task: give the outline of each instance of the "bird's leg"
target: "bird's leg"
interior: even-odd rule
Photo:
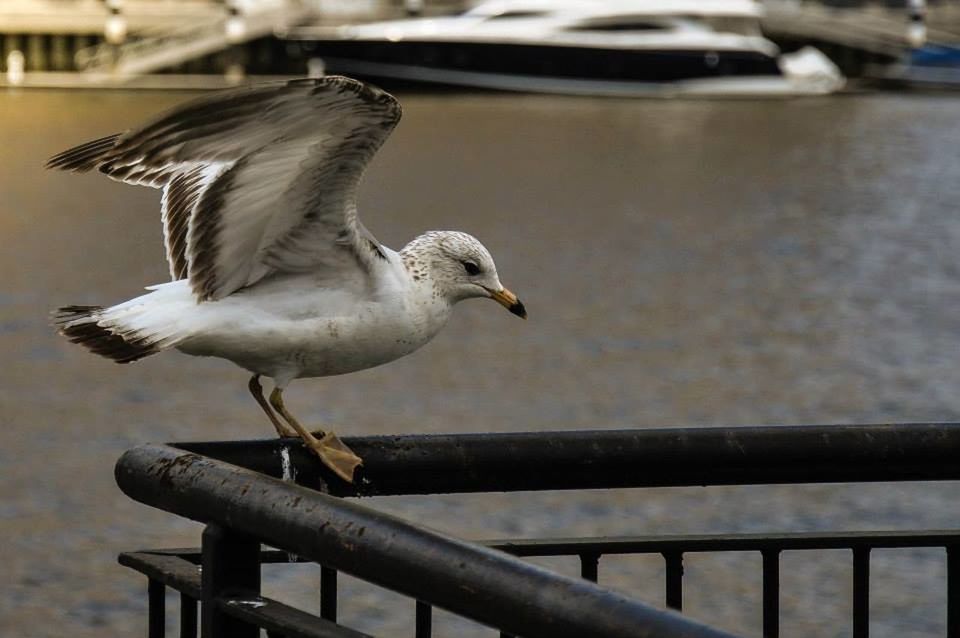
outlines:
[[[277,431],[280,438],[289,437],[297,437],[297,432],[284,425],[277,417],[266,400],[263,395],[262,387],[259,381],[260,375],[253,375],[250,380],[248,386],[249,390],[256,401],[264,411]]]
[[[355,454],[332,432],[327,432],[318,439],[303,426],[299,422],[285,407],[282,396],[282,390],[279,386],[272,391],[269,400],[270,404],[297,432],[307,447],[317,455],[324,464],[349,483],[353,483],[353,475],[356,467],[362,464],[362,459]]]

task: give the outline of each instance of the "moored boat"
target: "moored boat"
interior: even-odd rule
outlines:
[[[281,36],[298,46],[303,56],[322,60],[325,71],[385,81],[395,80],[507,90],[557,93],[666,96],[677,95],[792,95],[829,93],[842,87],[844,79],[835,66],[814,48],[786,55],[759,32],[760,5],[752,0],[571,0],[556,2],[541,0],[504,0],[484,3],[458,16],[407,19],[337,27],[304,27],[291,30]]]

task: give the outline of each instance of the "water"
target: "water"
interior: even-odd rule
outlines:
[[[960,183],[958,97],[886,95],[838,96],[796,101],[651,102],[609,99],[411,94],[403,97],[405,118],[368,173],[361,199],[364,221],[383,242],[397,248],[425,228],[457,228],[479,235],[496,257],[502,280],[526,302],[531,319],[524,323],[488,301],[464,303],[445,332],[423,350],[388,366],[340,378],[295,382],[287,404],[308,423],[336,423],[341,434],[635,427],[671,425],[841,423],[959,419],[960,253]],[[0,528],[3,532],[0,635],[88,637],[144,632],[144,580],[114,563],[121,550],[196,545],[200,528],[131,502],[114,487],[111,465],[123,450],[145,441],[236,439],[270,436],[273,431],[246,392],[246,374],[227,363],[168,353],[128,367],[100,360],[52,335],[45,314],[61,303],[115,303],[164,278],[156,192],[109,182],[102,177],[45,173],[41,162],[64,148],[126,127],[188,95],[181,93],[23,91],[0,94],[2,194],[0,201],[0,357]],[[456,534],[474,537],[857,529],[954,528],[959,514],[955,484],[747,487],[375,499],[367,503]],[[874,558],[873,636],[935,636],[944,634],[944,561],[941,551],[879,551]],[[784,555],[783,636],[848,636],[850,566],[845,554]],[[759,635],[759,556],[738,555],[690,558],[686,607],[691,615],[749,635]],[[413,604],[344,578],[341,619],[378,635],[411,635]],[[602,560],[601,581],[661,605],[663,568],[657,559]],[[316,610],[319,575],[313,565],[266,569],[267,593]],[[441,615],[437,636],[491,635]],[[574,561],[542,560],[548,566],[576,574]]]

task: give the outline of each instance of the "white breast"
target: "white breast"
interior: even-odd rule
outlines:
[[[266,282],[217,302],[201,304],[196,309],[218,316],[193,338],[180,345],[180,349],[189,354],[225,358],[253,372],[276,378],[318,377],[342,374],[380,365],[410,353],[427,343],[442,328],[450,314],[450,304],[435,297],[427,286],[410,280],[396,253],[391,252],[381,271],[377,273],[375,290],[361,290],[355,287],[326,288],[323,281],[309,281],[310,274]]]

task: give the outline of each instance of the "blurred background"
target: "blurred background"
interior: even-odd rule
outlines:
[[[274,432],[246,392],[246,373],[228,363],[168,353],[127,367],[96,358],[56,336],[46,317],[59,304],[116,303],[166,279],[156,191],[113,183],[101,176],[44,172],[45,158],[74,145],[127,128],[204,90],[280,76],[344,73],[370,79],[397,94],[405,117],[368,172],[361,192],[362,219],[380,240],[396,249],[423,230],[451,228],[474,233],[492,250],[504,283],[524,298],[531,321],[520,322],[491,303],[465,303],[434,342],[406,359],[353,375],[293,383],[286,402],[306,423],[335,423],[341,435],[680,426],[951,421],[960,420],[959,308],[960,97],[956,96],[960,6],[949,3],[839,3],[727,1],[537,2],[207,2],[199,0],[8,0],[0,4],[0,238],[0,425],[1,635],[34,637],[143,635],[146,627],[145,581],[115,563],[120,550],[198,545],[200,527],[133,503],[114,486],[112,464],[124,450],[146,441],[261,439]],[[957,484],[696,488],[371,499],[366,503],[468,538],[676,533],[956,528],[958,519]],[[945,560],[941,550],[892,550],[873,553],[872,636],[943,636],[945,631]],[[841,636],[850,634],[850,561],[831,552],[787,554],[783,559],[782,636]],[[732,631],[760,636],[760,556],[731,554],[688,558],[685,613]],[[344,578],[340,618],[350,626],[382,636],[412,635],[413,607],[397,596]],[[662,561],[632,556],[600,563],[601,582],[662,606]],[[308,609],[319,608],[317,569],[302,565],[265,570],[266,593]],[[491,636],[490,631],[441,615],[434,620],[437,636]],[[541,560],[546,566],[575,575],[574,561]]]

